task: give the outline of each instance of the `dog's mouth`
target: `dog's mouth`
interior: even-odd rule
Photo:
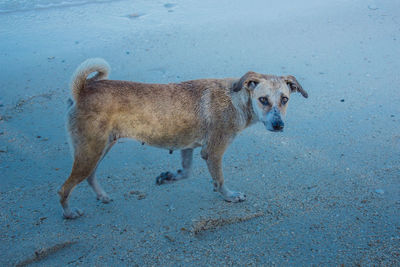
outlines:
[[[283,128],[278,130],[274,129],[268,129],[269,131],[274,132],[283,132]]]
[[[283,132],[284,126],[283,122],[279,123],[280,124],[274,123],[276,124],[266,121],[264,122],[263,123],[268,131],[275,132]]]

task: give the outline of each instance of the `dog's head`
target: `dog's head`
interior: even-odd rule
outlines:
[[[277,76],[261,74],[253,72],[248,72],[235,83],[233,87],[233,92],[238,92],[242,90],[248,90],[250,94],[253,109],[259,121],[263,122],[267,129],[271,131],[282,131],[284,127],[284,123],[282,119],[286,112],[286,110],[291,93],[298,92],[307,99],[308,95],[307,93],[298,82],[294,76]]]

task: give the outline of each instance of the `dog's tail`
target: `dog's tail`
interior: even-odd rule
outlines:
[[[84,88],[87,78],[92,72],[97,72],[90,80],[94,81],[98,80],[107,79],[110,72],[110,67],[108,63],[104,59],[100,58],[92,58],[86,60],[78,66],[73,75],[71,81],[71,92],[73,97],[75,101],[78,101],[80,91]]]

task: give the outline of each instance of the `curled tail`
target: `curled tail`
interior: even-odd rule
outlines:
[[[94,72],[97,72],[90,80],[94,81],[103,79],[107,79],[110,72],[110,67],[108,63],[104,59],[100,58],[92,58],[86,60],[78,66],[73,75],[71,79],[71,92],[73,97],[75,101],[78,101],[79,92],[84,88],[88,75]]]

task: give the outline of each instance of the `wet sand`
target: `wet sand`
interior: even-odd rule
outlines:
[[[0,89],[0,236],[1,266],[23,265],[54,266],[76,265],[93,266],[137,265],[141,266],[240,265],[362,265],[400,265],[400,75],[400,5],[395,1],[310,1],[294,4],[290,1],[269,2],[265,1],[197,1],[151,2],[141,1],[124,1],[0,14]],[[250,70],[266,73],[295,75],[309,94],[308,100],[296,95],[291,96],[284,133],[268,133],[260,123],[242,132],[229,148],[224,158],[224,173],[228,187],[246,193],[247,201],[238,204],[224,202],[212,189],[211,179],[205,164],[196,149],[192,178],[172,184],[155,186],[155,177],[164,171],[179,169],[179,154],[146,146],[132,140],[121,140],[104,159],[97,173],[100,183],[114,200],[109,204],[98,203],[86,182],[81,184],[72,192],[71,205],[84,209],[84,216],[76,220],[63,220],[56,191],[69,174],[72,162],[64,128],[64,119],[69,90],[68,85],[71,74],[80,63],[90,57],[103,57],[111,64],[111,79],[166,83],[208,77],[239,77]]]

